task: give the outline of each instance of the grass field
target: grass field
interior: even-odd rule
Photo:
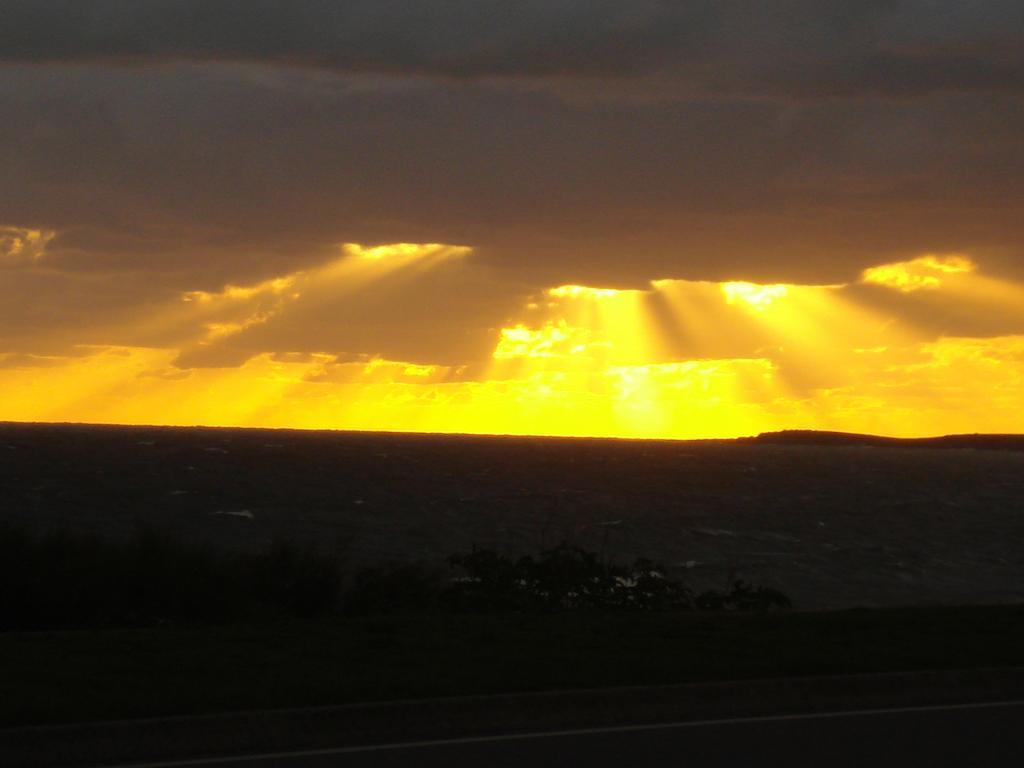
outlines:
[[[0,634],[0,724],[7,726],[344,703],[412,697],[845,673],[1024,665],[1024,606],[991,606],[856,610],[812,613],[732,614],[594,614],[388,617],[297,622],[258,626],[190,629],[165,628]]]

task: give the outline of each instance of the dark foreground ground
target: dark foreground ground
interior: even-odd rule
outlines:
[[[991,669],[687,684],[426,699],[42,727],[0,729],[0,759],[6,768],[90,768],[112,766],[282,765],[291,768],[332,765],[588,765],[592,766],[735,765],[1018,765],[1024,738],[1023,668]]]
[[[915,765],[940,766],[1018,766],[1024,747],[1024,704],[976,706],[730,720],[530,734],[376,746],[366,748],[313,750],[292,753],[254,754],[236,759],[192,760],[189,768],[250,768],[258,765],[285,768],[434,768],[508,767],[553,768],[582,764],[595,768],[659,768],[669,765],[685,765],[691,768],[731,768],[744,765],[775,766],[813,765],[834,768],[903,768]],[[184,767],[183,763],[167,762],[166,768]]]
[[[0,745],[20,745],[25,765],[48,764],[31,743],[69,746],[74,763],[77,738],[92,738],[98,765],[115,752],[103,733],[151,725],[108,721],[167,716],[230,718],[236,710],[246,738],[209,752],[185,741],[145,756],[239,754],[239,744],[276,743],[252,723],[284,707],[411,707],[425,699],[579,689],[618,706],[585,719],[573,704],[568,723],[665,723],[642,717],[659,688],[632,688],[640,709],[621,706],[621,686],[724,685],[732,692],[719,698],[729,712],[746,696],[750,714],[830,712],[844,701],[973,703],[1016,700],[1024,658],[1024,456],[1017,439],[948,441],[910,445],[798,433],[745,442],[675,443],[226,430],[0,425],[0,524],[128,539],[157,531],[219,550],[258,552],[280,539],[342,552],[354,568],[394,560],[443,565],[446,555],[480,546],[513,555],[539,552],[565,541],[623,563],[641,556],[668,563],[696,589],[725,587],[735,577],[783,590],[799,610],[766,613],[630,612],[356,615],[332,614],[307,621],[268,616],[252,624],[190,626],[173,620],[156,626],[0,633]],[[1018,751],[1020,709],[1006,708],[830,720],[796,720],[659,730],[656,738],[638,731],[434,747],[425,751],[313,756],[293,764],[565,764],[569,757],[614,758],[616,764],[662,764],[683,754],[727,764],[748,760],[731,748],[758,742],[784,763],[881,764],[875,751],[885,741],[897,763],[994,764]],[[821,710],[801,687],[836,674],[842,694]],[[302,729],[283,728],[281,744],[338,746],[329,732],[302,741]],[[867,690],[864,676],[912,674],[917,683]],[[515,733],[513,720],[535,710],[512,704],[492,732]],[[756,693],[774,679],[790,694],[785,707]],[[72,741],[61,742],[37,726],[63,724]],[[949,675],[981,680],[955,692],[944,681]],[[700,691],[685,695],[687,706],[708,703]],[[422,732],[436,739],[436,722]]]
[[[362,433],[1,424],[0,429],[0,522],[123,536],[150,528],[229,548],[256,550],[278,537],[342,550],[355,566],[389,560],[440,562],[451,553],[482,546],[511,554],[532,553],[565,541],[625,562],[646,556],[678,568],[695,588],[722,588],[734,577],[782,589],[799,609],[942,603],[1024,602],[1024,457],[1019,438],[973,439],[906,444],[794,433],[760,441],[673,442],[368,434]]]
[[[5,727],[459,696],[544,691],[921,671],[1024,667],[1024,607],[982,606],[767,614],[667,613],[438,615],[332,619],[247,626],[189,627],[0,633],[0,731]],[[902,687],[890,689],[874,705],[892,704],[906,691]],[[1019,673],[1015,690],[1024,695]]]

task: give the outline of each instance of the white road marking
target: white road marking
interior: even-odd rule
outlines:
[[[947,711],[959,711],[1024,706],[1023,700],[951,705],[940,705],[894,708],[888,708],[732,718],[550,731],[543,731],[405,742],[272,753],[263,753],[222,757],[110,765],[104,768],[186,768],[190,766],[217,765],[248,761],[253,762],[280,759],[338,755],[509,741],[652,731],[701,727],[886,715],[892,715]]]

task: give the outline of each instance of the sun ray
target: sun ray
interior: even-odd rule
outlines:
[[[329,263],[257,281],[186,292],[138,323],[145,331],[177,332],[178,345],[105,345],[80,347],[70,356],[7,354],[0,356],[0,419],[221,425],[631,437],[728,437],[781,428],[823,428],[907,435],[973,429],[1024,430],[1024,334],[993,337],[939,337],[900,309],[918,305],[943,307],[947,316],[989,305],[1024,329],[1024,285],[987,275],[966,257],[925,257],[865,272],[859,283],[826,285],[656,279],[645,289],[565,284],[538,291],[503,327],[495,328],[490,358],[451,366],[389,359],[379,355],[255,351],[236,361],[203,367],[184,365],[180,356],[191,348],[216,347],[314,306],[356,296],[388,280],[417,281],[429,271],[469,254],[460,246],[402,244],[387,246],[347,246]]]

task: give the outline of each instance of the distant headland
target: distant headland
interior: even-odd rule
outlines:
[[[738,438],[737,442],[778,445],[857,446],[880,447],[903,447],[1004,450],[1024,450],[1024,434],[963,434],[921,438],[901,438],[843,432],[806,430],[784,430],[775,432],[762,433],[754,437]]]

